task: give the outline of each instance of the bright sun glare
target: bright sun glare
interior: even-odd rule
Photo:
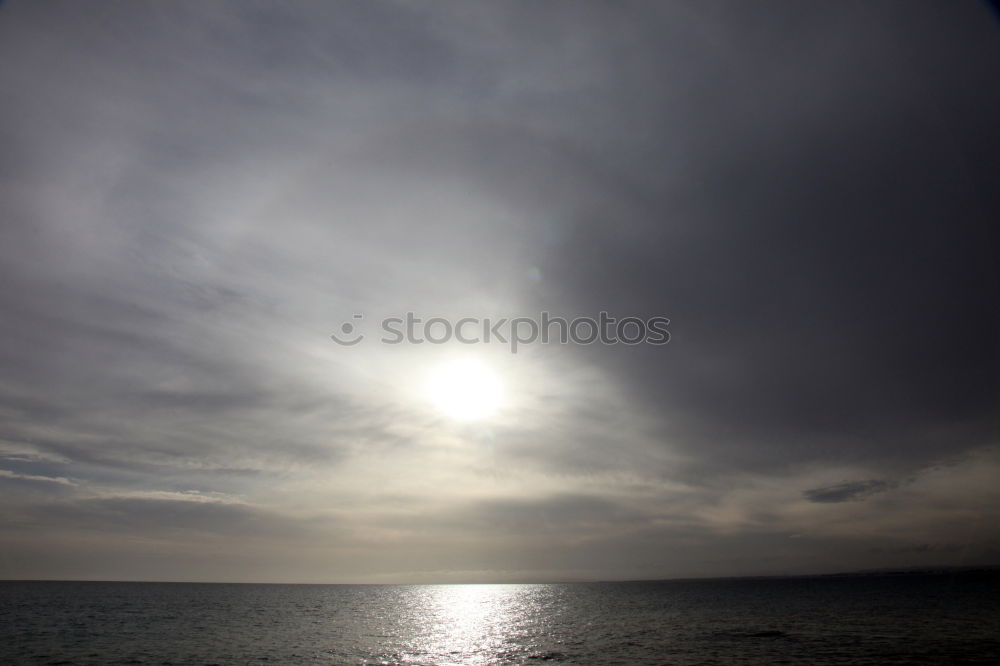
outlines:
[[[428,377],[425,389],[427,396],[434,405],[447,415],[457,420],[466,421],[480,419],[493,414],[500,405],[502,398],[502,385],[496,374],[486,365],[476,360],[466,359],[446,363],[436,368]]]

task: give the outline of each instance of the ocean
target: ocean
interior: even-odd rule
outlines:
[[[0,664],[422,664],[654,664],[1000,664],[1000,573],[983,572],[601,583],[486,585],[308,585],[95,582],[0,582]]]

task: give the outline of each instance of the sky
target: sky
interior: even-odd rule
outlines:
[[[7,0],[0,13],[0,578],[297,582],[525,582],[824,573],[859,569],[1000,564],[1000,268],[996,222],[1000,217],[1000,22],[986,2],[386,2],[74,2]],[[669,344],[465,344],[383,344],[378,322],[409,313],[427,318],[669,317]],[[479,419],[455,419],[431,401],[424,378],[455,362],[478,363],[501,388],[502,398]],[[332,340],[346,322],[365,338],[351,347]]]

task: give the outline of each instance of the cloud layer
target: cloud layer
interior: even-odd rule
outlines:
[[[750,7],[736,3],[250,3],[104,5],[9,2],[0,7],[0,370],[0,577],[315,581],[534,580],[788,573],[870,567],[998,562],[997,397],[1000,393],[996,174],[1000,169],[1000,55],[994,19],[985,3]],[[669,316],[672,342],[664,347],[533,345],[512,356],[506,346],[336,346],[327,336],[359,312],[369,327],[386,315],[533,317],[543,310],[559,315]],[[506,410],[488,423],[454,424],[428,408],[417,387],[423,372],[456,353],[474,353],[495,367],[509,389]]]

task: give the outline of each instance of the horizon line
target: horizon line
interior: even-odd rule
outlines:
[[[991,572],[1000,571],[1000,564],[983,565],[953,565],[879,568],[819,573],[795,574],[773,574],[655,578],[589,579],[540,581],[448,582],[321,582],[233,581],[96,579],[80,578],[0,578],[0,583],[113,583],[158,584],[241,585],[295,585],[358,586],[430,586],[453,585],[545,585],[698,582],[737,580],[827,578],[857,576],[904,575]]]

